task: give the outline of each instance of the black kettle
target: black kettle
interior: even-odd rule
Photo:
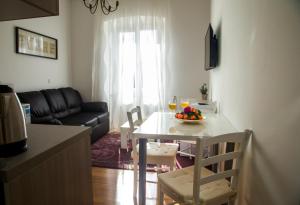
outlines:
[[[14,90],[7,85],[0,85],[0,157],[9,157],[17,154],[26,150],[27,146],[26,144],[27,139],[27,135],[25,123],[24,115],[21,104]]]

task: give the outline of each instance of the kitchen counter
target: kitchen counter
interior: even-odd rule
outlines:
[[[24,199],[29,205],[42,204],[73,204],[92,204],[90,148],[90,136],[91,130],[87,127],[74,126],[36,125],[27,125],[28,145],[28,150],[25,152],[13,157],[0,159],[0,179],[5,196],[6,205],[15,205],[24,204]],[[31,200],[31,195],[36,198]],[[74,199],[68,199],[77,195]],[[91,191],[87,194],[83,192]]]

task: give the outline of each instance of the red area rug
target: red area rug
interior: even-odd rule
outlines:
[[[133,162],[131,156],[131,149],[125,150],[127,149],[121,149],[120,133],[115,132],[111,132],[106,135],[97,141],[92,145],[92,165],[96,167],[108,168],[117,169],[133,169]],[[194,164],[194,160],[188,157],[184,157],[177,154],[177,168],[181,168],[193,165]],[[152,166],[150,166],[146,169],[150,171],[156,168]]]

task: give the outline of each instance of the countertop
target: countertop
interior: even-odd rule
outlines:
[[[79,140],[83,137],[90,137],[91,129],[87,127],[75,126],[48,125],[28,124],[27,127],[27,134],[28,138],[27,140],[28,150],[25,152],[10,158],[0,158],[0,180],[3,182],[7,182],[19,175],[25,172],[31,168],[37,165],[42,161],[46,160],[54,154],[58,152],[77,140]]]

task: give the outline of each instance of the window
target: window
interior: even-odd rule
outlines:
[[[119,65],[121,74],[122,86],[122,100],[124,104],[134,104],[134,101],[140,97],[143,104],[154,105],[158,103],[159,97],[158,88],[160,79],[158,79],[161,73],[157,73],[161,70],[161,46],[157,38],[157,30],[142,30],[138,32],[121,32],[119,35]],[[139,92],[141,92],[141,96],[137,96]]]
[[[123,32],[125,33],[120,33],[119,46],[119,65],[121,73],[122,89],[122,102],[125,104],[133,104],[134,98],[135,81],[136,65],[136,48],[135,37],[135,33],[131,32]]]
[[[94,74],[98,80],[94,81],[97,87],[100,91],[101,97],[108,100],[110,108],[111,122],[111,127],[118,129],[127,119],[126,112],[132,107],[138,105],[142,107],[144,117],[153,112],[163,110],[166,104],[165,99],[165,72],[166,68],[165,57],[165,17],[151,15],[153,16],[124,16],[122,17],[107,16],[108,20],[103,22],[103,27],[99,27],[101,38],[100,50],[99,55],[99,59],[95,58],[95,64],[99,66],[99,71],[95,70]]]

